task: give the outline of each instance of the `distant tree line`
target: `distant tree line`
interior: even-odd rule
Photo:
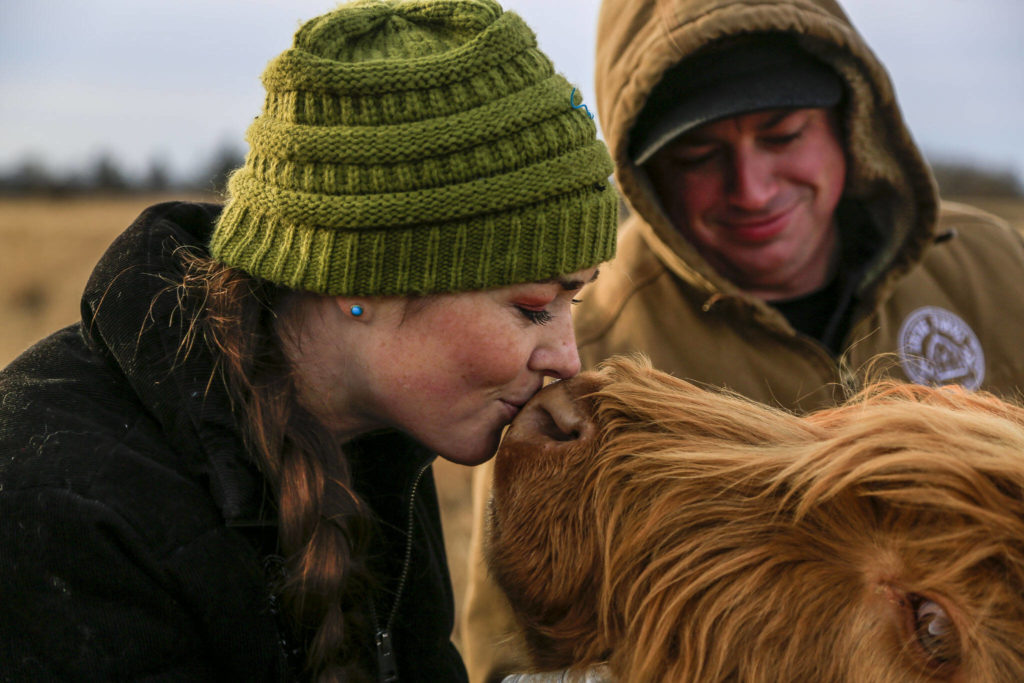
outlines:
[[[229,173],[244,163],[244,153],[235,147],[225,145],[215,151],[199,171],[189,178],[173,178],[165,161],[153,159],[143,173],[129,174],[112,154],[102,153],[84,170],[61,173],[50,170],[41,160],[29,157],[8,171],[0,171],[0,196],[45,196],[56,197],[101,194],[113,195],[141,193],[188,192],[223,193]]]
[[[1009,170],[1004,170],[980,167],[973,164],[957,162],[939,161],[931,163],[942,196],[981,197],[1024,197],[1024,188],[1019,177]]]
[[[235,147],[224,146],[214,152],[210,159],[194,177],[186,180],[173,180],[165,162],[153,160],[145,172],[133,176],[125,172],[119,162],[111,154],[100,154],[85,172],[60,174],[50,171],[39,160],[27,159],[8,172],[0,172],[0,195],[70,196],[95,193],[112,194],[147,193],[182,191],[222,193],[230,172],[243,164],[245,154]],[[966,162],[950,161],[936,161],[931,164],[941,192],[944,196],[977,197],[1024,197],[1024,187],[1019,177],[1009,170],[996,169]]]

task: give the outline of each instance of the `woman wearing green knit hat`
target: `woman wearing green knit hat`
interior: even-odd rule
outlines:
[[[82,300],[83,320],[34,345],[0,374],[0,567],[5,612],[0,621],[0,670],[13,679],[340,680],[459,681],[466,673],[450,639],[454,612],[430,464],[435,455],[470,466],[491,457],[503,428],[546,379],[572,376],[580,369],[571,326],[571,301],[614,252],[617,201],[607,181],[612,165],[591,121],[520,18],[489,0],[360,0],[308,22],[265,71],[266,105],[248,131],[249,156],[231,178],[226,205],[171,203],[151,207],[113,244],[94,271]]]

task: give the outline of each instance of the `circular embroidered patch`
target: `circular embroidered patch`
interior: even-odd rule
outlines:
[[[985,372],[984,354],[978,338],[971,328],[957,315],[940,307],[926,306],[914,310],[902,323],[899,333],[899,350],[901,366],[906,374],[913,382],[926,385],[959,384],[971,390],[977,389],[983,381]]]

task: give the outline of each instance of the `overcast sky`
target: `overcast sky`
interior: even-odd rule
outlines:
[[[109,151],[131,171],[141,171],[154,159],[162,159],[176,175],[192,175],[221,145],[244,146],[243,132],[262,105],[263,91],[258,77],[268,60],[289,46],[293,32],[302,21],[329,10],[338,3],[321,0],[0,0],[0,168],[5,170],[31,156],[57,171],[84,168],[103,150]],[[906,119],[927,156],[978,162],[1024,176],[1024,39],[1024,0],[845,0],[844,8],[892,74]],[[536,31],[541,45],[569,80],[579,85],[593,111],[593,49],[599,0],[504,0],[503,5],[520,13]]]

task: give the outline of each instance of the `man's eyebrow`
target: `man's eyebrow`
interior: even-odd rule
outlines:
[[[544,279],[537,282],[545,284],[552,283],[558,284],[564,291],[573,291],[581,289],[584,285],[596,280],[600,272],[599,270],[595,270],[593,276],[586,282],[578,279],[552,278]]]
[[[782,109],[770,117],[759,125],[757,129],[762,131],[773,127],[788,117],[797,113],[798,109]]]

